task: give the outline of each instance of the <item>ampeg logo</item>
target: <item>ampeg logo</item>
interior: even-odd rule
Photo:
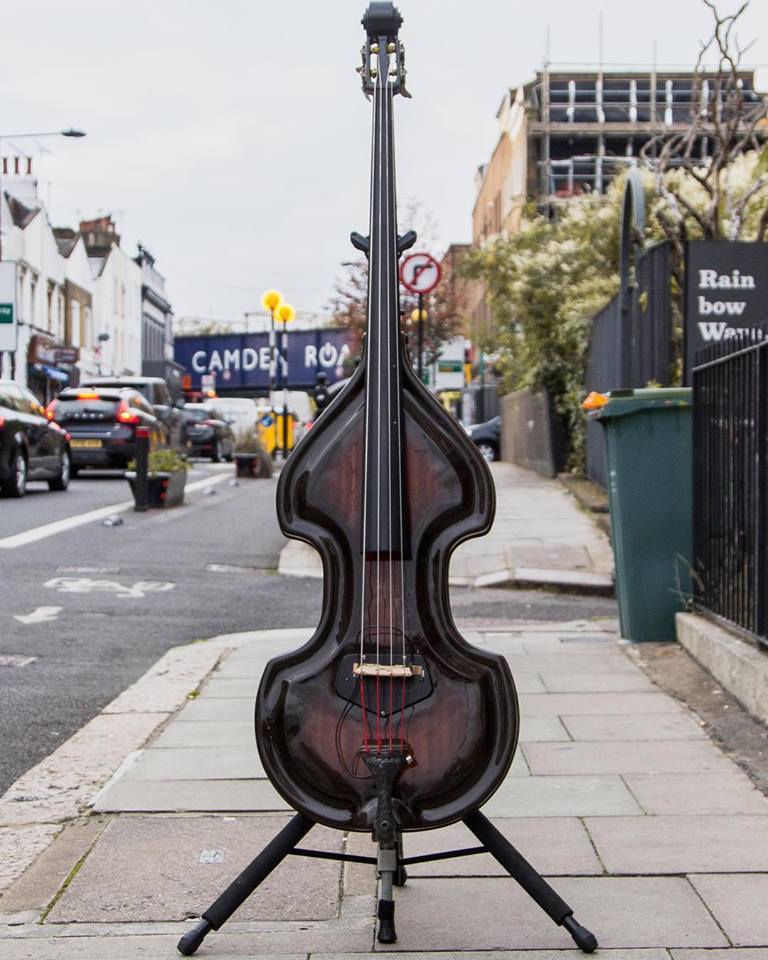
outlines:
[[[686,276],[685,357],[686,383],[690,383],[690,371],[695,362],[696,352],[706,346],[738,336],[762,337],[762,327],[768,320],[768,244],[743,242],[719,241],[692,241],[687,245]]]

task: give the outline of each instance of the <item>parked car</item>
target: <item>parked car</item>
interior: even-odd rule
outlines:
[[[501,444],[501,419],[499,415],[487,421],[467,428],[470,438],[484,458],[488,461],[499,460]]]
[[[182,453],[187,449],[187,443],[185,421],[182,411],[184,404],[183,399],[173,400],[166,381],[159,377],[140,377],[136,376],[108,377],[89,377],[81,382],[81,387],[97,387],[130,388],[142,394],[152,407],[156,416],[168,431],[169,445]]]
[[[4,496],[21,497],[26,493],[27,480],[47,480],[50,490],[67,490],[71,475],[71,454],[68,434],[58,425],[49,421],[42,406],[32,392],[13,381],[0,380],[0,490]]]
[[[204,401],[201,405],[210,411],[216,411],[217,415],[231,425],[235,434],[246,433],[255,429],[259,416],[259,408],[253,399],[242,397],[216,397]]]
[[[49,405],[47,412],[49,418],[65,428],[70,437],[73,475],[83,467],[93,467],[125,469],[129,461],[135,457],[136,431],[139,425],[150,429],[150,447],[167,446],[168,431],[156,415],[152,406],[141,393],[133,389],[104,387],[66,388]]]
[[[215,463],[225,460],[230,463],[234,458],[235,435],[230,425],[218,410],[202,404],[187,404],[182,412],[186,422],[186,431],[191,455],[208,456]]]

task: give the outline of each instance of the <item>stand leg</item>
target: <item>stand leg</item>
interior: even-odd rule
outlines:
[[[379,889],[378,914],[379,925],[378,930],[378,941],[383,944],[395,943],[397,938],[394,920],[395,906],[393,892],[393,883],[397,872],[398,864],[397,851],[394,845],[385,847],[380,844],[377,858],[378,862],[377,867],[380,880]]]
[[[592,953],[597,949],[598,943],[594,935],[588,930],[577,923],[569,906],[535,870],[506,838],[490,822],[481,812],[475,811],[464,819],[464,823],[496,859],[550,917],[555,923],[566,928],[579,948],[586,953]]]
[[[178,951],[185,956],[192,956],[211,929],[218,930],[267,876],[276,868],[314,825],[313,821],[301,814],[296,814],[290,821],[202,915],[200,922],[181,938],[177,946]]]
[[[403,843],[402,834],[398,834],[396,843],[397,863],[397,867],[393,882],[395,886],[401,887],[404,886],[407,880],[407,873],[406,868],[402,865],[403,853]]]

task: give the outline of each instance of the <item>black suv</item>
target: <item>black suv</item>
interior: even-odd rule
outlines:
[[[70,436],[73,474],[83,467],[93,467],[125,469],[129,461],[135,457],[137,426],[149,429],[151,448],[166,446],[167,431],[144,396],[135,390],[98,387],[80,387],[63,390],[48,406],[48,417],[63,426]]]
[[[0,490],[5,496],[20,497],[25,494],[28,479],[47,480],[51,490],[66,490],[70,481],[71,465],[68,434],[55,423],[50,423],[41,404],[31,392],[14,381],[0,380]]]
[[[98,387],[129,388],[140,392],[152,406],[156,415],[168,432],[169,445],[182,453],[187,447],[186,424],[181,409],[184,405],[183,399],[174,400],[165,380],[159,377],[141,377],[137,376],[111,377],[90,377],[81,382],[81,387]]]

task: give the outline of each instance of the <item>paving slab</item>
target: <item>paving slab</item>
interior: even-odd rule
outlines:
[[[768,863],[768,816],[736,815],[732,816],[663,816],[588,818],[585,823],[599,854],[609,873],[637,873],[646,874],[762,871]]]
[[[514,950],[462,951],[460,960],[584,960],[584,953],[576,949],[566,950]],[[598,957],[610,960],[670,960],[670,953],[662,948],[630,950],[623,949],[619,951],[601,949]],[[377,960],[450,960],[456,960],[457,953],[442,951],[413,951],[389,952],[380,947],[374,954]],[[328,954],[312,952],[310,960],[351,960],[355,955],[339,953]],[[709,960],[716,960],[710,955]]]
[[[734,945],[741,946],[768,945],[768,873],[747,875],[729,874],[690,876],[690,881]],[[768,857],[763,850],[763,864],[768,865]],[[764,947],[765,955],[768,955],[768,947]]]
[[[311,950],[365,951],[373,945],[373,920],[357,919],[341,921],[306,921],[299,923],[263,923],[241,932],[218,932],[210,934],[202,957],[221,957],[225,960],[271,960],[277,954],[284,960],[305,960]],[[3,940],[3,960],[172,960],[179,957],[175,946],[186,927],[180,923],[177,932],[160,935],[87,936],[79,935],[29,940]],[[236,924],[234,928],[243,928],[246,924]]]
[[[155,781],[192,780],[203,777],[207,780],[262,779],[266,777],[255,742],[247,746],[186,747],[145,750],[136,763],[127,770],[124,776],[125,780],[151,780]]]
[[[396,952],[411,950],[494,950],[570,948],[574,945],[564,928],[555,926],[514,881],[499,878],[422,879],[396,891],[398,940]],[[691,946],[712,947],[726,946],[728,942],[689,883],[681,878],[584,877],[580,878],[559,878],[552,883],[559,894],[573,907],[578,920],[593,931],[604,948]]]
[[[575,653],[561,644],[563,649],[556,653],[540,653],[504,652],[513,674],[517,671],[527,671],[563,673],[570,672],[596,674],[611,674],[634,675],[638,673],[638,668],[619,650],[604,651],[601,656],[596,656],[592,653]]]
[[[758,948],[734,948],[717,950],[716,954],[712,950],[690,949],[672,949],[671,954],[672,960],[766,960],[766,948],[760,947]]]
[[[93,807],[96,812],[162,812],[279,811],[287,810],[288,806],[267,780],[198,780],[159,782],[121,779],[101,795]]]
[[[220,721],[213,723],[206,721],[193,721],[182,723],[171,723],[150,745],[150,749],[214,747],[224,743],[234,746],[249,746],[256,749],[254,725],[252,721]]]
[[[574,741],[613,741],[704,740],[708,739],[702,727],[692,715],[681,713],[652,715],[598,715],[564,716],[559,718]]]
[[[271,657],[260,656],[255,658],[249,658],[232,661],[228,658],[220,663],[212,674],[211,681],[215,680],[250,680],[253,687],[257,687],[259,679]],[[252,698],[255,693],[251,693]]]
[[[645,677],[638,669],[633,672],[605,672],[601,673],[561,671],[543,671],[541,678],[547,691],[553,693],[585,692],[594,693],[653,692],[660,689]]]
[[[483,808],[483,812],[490,817],[560,817],[583,816],[608,817],[643,813],[620,776],[616,775],[600,776],[535,776],[505,780],[490,800]]]
[[[736,769],[722,774],[626,774],[623,779],[646,813],[657,815],[682,815],[705,814],[717,815],[752,814],[768,814],[768,798],[760,792],[742,771]]]
[[[289,820],[284,817],[126,817],[115,819],[103,833],[83,865],[48,916],[50,923],[180,921],[205,909]],[[237,920],[314,920],[334,918],[338,911],[340,864],[320,859],[310,863],[289,857],[232,916]],[[307,844],[341,853],[344,836],[339,832],[316,826],[307,837]]]
[[[523,716],[543,716],[589,714],[638,714],[679,713],[684,709],[667,695],[659,691],[643,693],[597,693],[529,694],[521,698],[521,707]]]
[[[539,742],[570,741],[570,737],[559,717],[527,717],[520,720],[520,742]]]
[[[6,889],[19,878],[29,864],[46,849],[60,829],[56,824],[45,823],[22,826],[8,827],[0,827],[0,892]],[[6,910],[0,898],[0,910]]]
[[[519,694],[538,693],[546,692],[545,687],[540,676],[536,673],[532,672],[527,673],[519,671],[514,675],[515,686]]]
[[[576,818],[495,818],[493,823],[540,873],[552,876],[563,875],[600,875],[603,870],[581,821]],[[504,870],[489,853],[429,863],[414,864],[408,867],[409,877],[444,876],[508,876]],[[462,823],[439,830],[408,834],[405,840],[405,856],[417,856],[440,851],[477,846],[479,841]],[[373,854],[374,846],[369,842],[368,856]]]
[[[67,825],[50,845],[43,851],[26,871],[0,896],[0,914],[10,914],[33,910],[37,914],[50,903],[74,867],[96,840],[107,825],[106,819],[101,817],[90,817],[75,821]],[[13,862],[20,863],[19,857],[13,857]]]
[[[526,744],[523,749],[531,771],[534,775],[565,774],[641,773],[665,772],[716,773],[733,771],[736,766],[708,740],[699,741],[662,741],[654,742],[632,741],[552,743],[540,743]]]
[[[252,721],[254,714],[254,697],[242,698],[221,698],[201,696],[187,704],[175,719],[176,722],[203,721],[207,722],[228,721]]]
[[[203,693],[205,697],[240,698],[250,698],[255,703],[259,680],[255,677],[222,677],[214,675],[204,687]],[[261,661],[249,661],[249,663],[257,663],[261,672],[266,663]]]

